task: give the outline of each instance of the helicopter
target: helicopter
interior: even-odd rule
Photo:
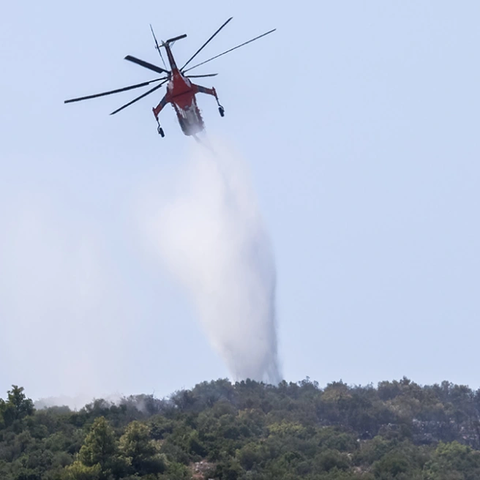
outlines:
[[[190,79],[197,78],[213,77],[218,73],[195,75],[187,75],[188,72],[209,62],[274,32],[275,28],[193,66],[187,68],[196,57],[234,17],[230,17],[188,60],[182,67],[178,68],[172,52],[172,46],[176,41],[186,38],[185,34],[163,41],[159,45],[152,26],[150,25],[156,49],[159,53],[165,69],[130,55],[125,56],[126,60],[162,75],[160,78],[101,93],[65,100],[64,103],[71,103],[118,93],[147,86],[153,83],[161,82],[146,92],[112,112],[110,116],[115,114],[154,92],[167,83],[167,92],[157,106],[152,109],[155,118],[157,122],[157,132],[162,137],[166,136],[160,123],[159,114],[169,102],[175,110],[181,129],[186,136],[195,136],[206,128],[196,100],[196,94],[201,93],[213,96],[217,103],[219,113],[222,118],[225,113],[225,109],[220,103],[215,88],[207,88],[193,83]],[[168,71],[160,48],[165,49],[170,67]]]

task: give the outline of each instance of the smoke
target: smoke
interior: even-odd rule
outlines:
[[[215,153],[201,145],[195,145],[186,164],[176,180],[172,199],[157,210],[152,224],[155,244],[167,266],[187,289],[198,311],[202,323],[211,343],[223,358],[234,380],[251,379],[277,384],[281,378],[278,363],[275,312],[275,269],[271,246],[242,161],[237,154],[224,146],[215,145]]]
[[[116,279],[116,270],[109,259],[105,236],[98,222],[78,215],[73,219],[69,207],[63,208],[55,200],[37,189],[35,193],[7,194],[1,192],[0,198],[8,200],[0,206],[0,223],[2,227],[0,238],[0,324],[2,331],[0,338],[0,398],[13,383],[24,386],[28,395],[34,398],[62,394],[74,397],[65,404],[79,406],[79,391],[82,403],[95,395],[114,390],[124,381],[126,364],[122,350],[129,343],[130,307],[126,294],[118,294],[121,286]],[[68,204],[71,199],[67,197],[64,203]]]

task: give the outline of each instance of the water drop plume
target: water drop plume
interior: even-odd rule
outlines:
[[[251,379],[277,384],[281,379],[277,355],[277,342],[275,312],[275,266],[270,242],[242,159],[231,148],[216,143],[213,150],[201,145],[195,145],[176,180],[173,197],[159,209],[155,217],[155,242],[165,263],[186,288],[195,305],[204,328],[213,346],[224,360],[234,380]]]

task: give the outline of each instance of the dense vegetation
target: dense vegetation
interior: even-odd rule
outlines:
[[[36,410],[21,388],[14,386],[0,402],[0,480],[32,480],[189,479],[193,478],[270,480],[299,478],[333,480],[363,479],[368,480],[476,480],[480,479],[480,392],[445,382],[440,385],[420,386],[405,378],[399,381],[382,382],[376,387],[352,387],[338,381],[322,388],[308,379],[297,383],[282,383],[277,387],[251,381],[232,384],[227,380],[199,384],[191,390],[179,391],[163,401],[146,395],[125,398],[117,404],[97,400],[74,413],[66,407],[55,407]]]

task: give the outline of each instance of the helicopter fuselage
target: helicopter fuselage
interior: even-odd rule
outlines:
[[[158,115],[165,105],[170,102],[175,111],[182,130],[185,135],[194,135],[204,130],[205,126],[200,110],[197,104],[196,97],[196,93],[204,93],[212,95],[218,100],[216,92],[214,88],[209,89],[192,83],[189,78],[183,75],[177,66],[169,44],[165,42],[164,46],[166,50],[171,69],[170,79],[167,88],[167,93],[158,106],[153,109],[154,114],[158,123]]]

